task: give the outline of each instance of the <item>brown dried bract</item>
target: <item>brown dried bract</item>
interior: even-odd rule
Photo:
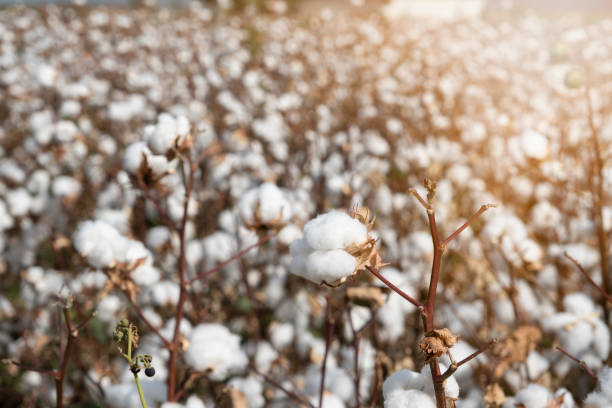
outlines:
[[[376,217],[372,216],[369,208],[364,206],[360,207],[356,204],[351,210],[349,214],[352,218],[356,219],[367,227],[368,231],[371,231],[374,225]]]
[[[448,352],[448,349],[458,342],[458,336],[454,335],[448,328],[442,328],[431,331],[427,333],[420,343],[419,346],[426,356],[426,361],[432,358],[436,358],[440,357]]]
[[[228,386],[222,390],[220,399],[219,400],[219,408],[248,408],[248,401],[245,395],[240,391],[236,388],[232,386]]]
[[[258,201],[255,205],[253,213],[253,221],[250,223],[245,223],[246,227],[251,230],[257,232],[268,230],[272,230],[277,231],[283,228],[287,224],[283,220],[283,209],[282,207],[276,219],[270,221],[266,221],[261,218],[260,211],[260,204]]]
[[[502,404],[506,399],[505,394],[499,384],[496,383],[487,385],[485,390],[484,401],[487,406],[491,406],[496,407]]]
[[[381,288],[375,287],[351,287],[347,289],[347,298],[358,304],[362,304],[370,306],[384,306],[383,292]]]
[[[517,330],[504,340],[493,347],[493,353],[501,360],[498,364],[494,373],[495,377],[500,377],[512,364],[525,361],[529,353],[536,347],[542,336],[540,329],[535,326],[520,326]]]

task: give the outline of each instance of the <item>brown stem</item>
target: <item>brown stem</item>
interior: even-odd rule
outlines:
[[[180,327],[184,312],[184,307],[187,291],[186,266],[186,239],[185,235],[188,218],[188,208],[195,180],[195,176],[198,166],[189,159],[189,174],[185,183],[185,193],[183,205],[183,214],[179,230],[180,253],[179,256],[179,268],[180,290],[175,319],[175,327],[170,349],[170,353],[168,365],[168,400],[172,402],[176,400],[175,392],[176,388],[177,364],[179,349]],[[183,167],[183,161],[179,164]]]
[[[479,355],[498,342],[498,338],[494,338],[488,343],[484,346],[459,362],[457,363],[451,360],[451,364],[449,368],[445,372],[439,376],[436,380],[437,381],[442,383],[452,375],[453,375],[456,370],[464,364],[470,361],[475,358]]]
[[[590,94],[591,87],[590,84],[590,75],[586,74],[587,79],[585,89],[585,96],[587,107],[589,125],[592,136],[592,141],[595,158],[597,176],[596,185],[592,192],[595,197],[593,209],[597,226],[598,243],[600,255],[600,264],[602,276],[603,286],[606,293],[612,293],[612,284],[609,273],[608,255],[607,236],[603,224],[603,210],[604,190],[603,161],[598,130],[594,121],[594,114]],[[607,316],[609,313],[609,305],[603,304]]]
[[[498,206],[494,204],[486,204],[481,206],[479,210],[472,215],[468,220],[453,233],[444,240],[441,245],[445,247],[445,246],[464,230],[476,219],[481,215],[487,210],[487,209]]]
[[[196,281],[204,278],[211,274],[216,272],[229,264],[234,261],[241,258],[247,253],[253,249],[261,246],[271,239],[274,235],[273,233],[262,237],[259,241],[252,245],[236,253],[232,257],[210,269],[202,272],[196,276],[192,279],[188,281],[188,287]]]
[[[565,350],[561,347],[556,345],[556,349],[563,353],[565,355],[572,360],[578,363],[585,371],[589,375],[595,380],[599,379],[598,378],[597,376],[587,364],[583,361],[578,359]]]
[[[395,292],[402,297],[407,300],[415,306],[418,307],[423,307],[423,305],[415,299],[410,296],[404,292],[388,280],[375,268],[370,266],[366,266],[367,269],[386,285]]]
[[[612,296],[607,293],[602,287],[595,282],[584,268],[576,259],[572,257],[566,252],[564,252],[565,257],[575,264],[589,282],[593,286],[597,289],[608,302],[612,303]]]
[[[276,388],[285,393],[288,397],[297,402],[301,404],[306,405],[311,408],[315,408],[313,404],[306,398],[302,397],[295,393],[289,390],[284,387],[279,383],[266,375],[262,373],[251,363],[248,364],[251,370],[262,377],[265,381],[269,383]]]
[[[123,290],[124,294],[139,317],[158,337],[161,340],[165,347],[170,348],[172,343],[166,339],[161,333],[160,330],[147,319],[139,305],[133,300],[132,300],[130,295],[127,291]]]

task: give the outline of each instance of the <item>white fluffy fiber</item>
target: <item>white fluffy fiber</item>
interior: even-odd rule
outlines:
[[[158,116],[157,124],[148,126],[144,130],[144,140],[153,152],[160,155],[166,154],[168,150],[172,149],[177,139],[186,137],[190,130],[189,120],[186,117],[182,116],[175,117],[167,113],[163,113]]]
[[[572,395],[567,390],[562,388],[553,394],[546,388],[538,384],[532,383],[517,393],[515,397],[506,399],[502,405],[503,408],[513,408],[517,406],[522,406],[526,408],[546,408],[550,407],[553,400],[563,395],[564,396],[561,408],[574,408],[575,404]]]
[[[598,374],[598,388],[587,396],[585,403],[585,408],[608,408],[612,406],[612,367],[604,367]]]
[[[243,371],[247,367],[248,360],[246,355],[240,346],[240,337],[230,332],[225,326],[218,324],[201,324],[193,328],[189,336],[189,347],[185,354],[185,359],[191,367],[199,371],[211,370],[208,377],[215,381],[222,381],[232,374]]]
[[[383,388],[384,404],[385,408],[433,408],[436,406],[434,398],[433,384],[429,370],[429,366],[425,366],[420,373],[405,369],[399,370],[386,379],[383,384]],[[452,376],[445,381],[445,393],[447,397],[458,398],[459,392],[459,387],[455,378]],[[442,364],[439,365],[443,373],[447,368]]]
[[[123,161],[123,166],[126,171],[131,174],[136,174],[140,169],[143,159],[143,154],[146,158],[148,167],[155,176],[161,175],[167,172],[170,165],[166,157],[162,155],[154,155],[149,148],[144,142],[135,142],[128,146],[125,151]]]
[[[356,259],[343,249],[349,246],[363,242],[367,239],[367,228],[357,220],[343,212],[333,211],[321,215],[310,221],[304,226],[304,237],[294,242],[290,247],[292,257],[291,272],[319,284],[323,282],[330,283],[353,274],[356,263]]]
[[[238,207],[242,220],[247,224],[254,224],[258,221],[263,222],[273,222],[278,220],[286,223],[291,217],[291,207],[284,194],[274,183],[266,182],[255,188],[248,190],[243,196],[239,202]],[[255,220],[255,212],[257,208],[259,219]]]

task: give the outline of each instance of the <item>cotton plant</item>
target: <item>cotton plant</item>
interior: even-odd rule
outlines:
[[[374,245],[376,241],[368,234],[373,225],[369,212],[366,208],[353,210],[350,214],[339,211],[333,211],[318,216],[304,225],[304,237],[291,244],[290,248],[292,256],[291,272],[315,283],[333,286],[340,284],[367,267],[380,267],[381,261]]]

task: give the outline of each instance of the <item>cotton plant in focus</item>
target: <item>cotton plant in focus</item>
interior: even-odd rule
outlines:
[[[370,218],[369,210],[365,207],[352,210],[350,214],[336,210],[320,215],[306,223],[304,227],[304,237],[291,244],[290,251],[292,256],[291,267],[291,272],[315,283],[335,286],[342,283],[368,266],[378,268],[382,265],[380,257],[377,252],[375,246],[376,240],[370,236],[369,232],[373,226],[374,220]]]

